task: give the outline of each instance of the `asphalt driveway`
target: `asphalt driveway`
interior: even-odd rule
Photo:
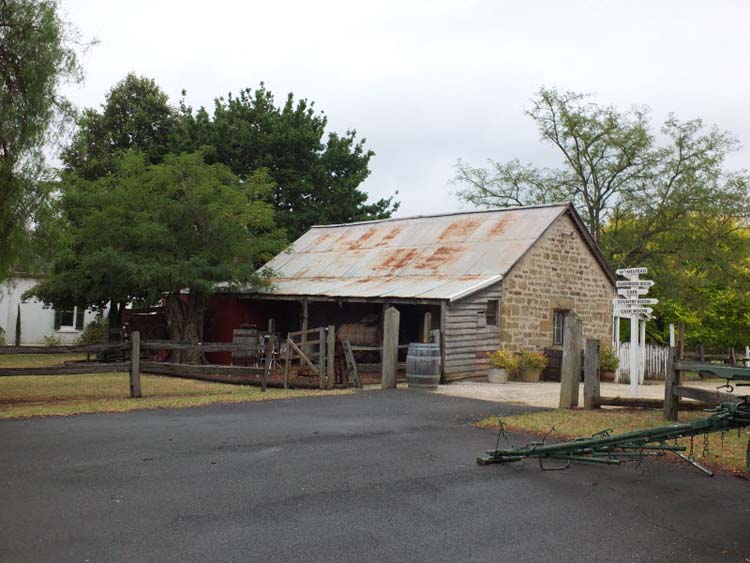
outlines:
[[[665,561],[745,562],[750,556],[750,482],[720,475],[711,479],[684,465],[645,463],[640,469],[579,466],[561,472],[541,472],[534,463],[481,467],[474,464],[476,455],[494,444],[494,433],[469,426],[469,422],[487,415],[517,413],[521,407],[393,389],[351,395],[187,409],[0,422],[0,561],[66,562],[386,561],[600,562]]]

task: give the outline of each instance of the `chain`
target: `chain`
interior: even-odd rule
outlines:
[[[689,458],[694,459],[694,437],[692,434],[690,437],[690,446],[688,456]]]
[[[720,434],[720,440],[722,452],[724,449],[724,442],[726,431],[727,430],[723,429],[722,430]]]
[[[704,439],[703,450],[702,455],[704,460],[708,460],[710,455],[709,446],[709,438],[708,433],[704,433]]]

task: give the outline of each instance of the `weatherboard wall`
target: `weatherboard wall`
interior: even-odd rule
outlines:
[[[445,381],[487,376],[488,364],[487,354],[500,346],[500,326],[487,325],[486,318],[488,300],[501,299],[501,284],[497,283],[483,290],[447,305],[446,310],[444,343],[445,349],[445,364],[443,370]]]

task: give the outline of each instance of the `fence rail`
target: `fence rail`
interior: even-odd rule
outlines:
[[[127,350],[132,346],[127,342],[118,343],[87,345],[51,346],[4,346],[0,347],[0,355],[55,354],[80,353],[93,353],[116,350]]]
[[[0,355],[91,353],[115,350],[130,350],[130,361],[105,363],[83,362],[77,365],[67,365],[43,367],[9,368],[0,368],[0,376],[63,375],[126,372],[130,372],[130,395],[134,398],[141,398],[140,379],[141,371],[162,375],[227,382],[249,383],[241,377],[254,376],[261,376],[261,389],[265,392],[270,368],[270,354],[266,360],[264,367],[242,367],[238,366],[181,364],[161,362],[140,361],[141,350],[215,351],[247,351],[249,346],[226,343],[187,343],[156,340],[140,342],[140,332],[134,331],[129,342],[80,346],[26,347],[0,347]]]

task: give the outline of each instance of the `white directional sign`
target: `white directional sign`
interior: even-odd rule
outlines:
[[[636,277],[643,274],[646,274],[649,270],[645,267],[638,267],[634,268],[630,268],[620,269],[616,270],[616,274],[622,276],[629,278]]]
[[[644,288],[648,289],[654,285],[654,282],[651,280],[619,280],[615,282],[617,288]]]
[[[630,288],[618,288],[617,291],[618,295],[622,296],[626,298],[636,298],[640,296],[647,295],[648,293],[648,289]]]
[[[645,305],[655,305],[659,303],[659,300],[655,298],[630,298],[626,299],[618,299],[614,300],[615,305],[623,306],[624,305],[638,306]]]
[[[653,308],[647,307],[632,307],[628,308],[620,309],[615,309],[615,314],[619,316],[642,315],[651,315],[653,312]]]
[[[638,397],[638,385],[644,376],[644,366],[642,353],[640,349],[645,342],[645,332],[646,322],[651,319],[652,308],[646,305],[657,305],[658,299],[652,298],[643,298],[654,284],[653,280],[640,280],[639,276],[648,272],[648,268],[642,267],[616,269],[617,276],[624,276],[626,280],[616,281],[617,294],[622,298],[613,298],[613,314],[616,319],[615,339],[619,343],[620,317],[630,318],[629,378],[633,397]]]

